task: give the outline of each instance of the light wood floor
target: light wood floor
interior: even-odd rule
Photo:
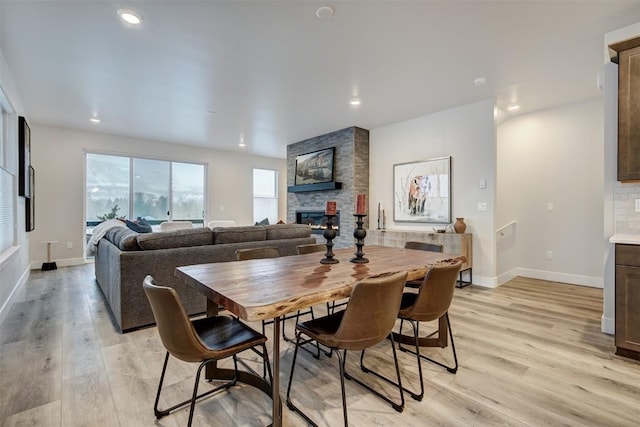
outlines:
[[[613,337],[600,333],[602,290],[529,279],[517,278],[495,290],[472,287],[457,289],[450,313],[461,366],[455,376],[434,365],[424,367],[427,393],[421,403],[408,398],[402,415],[353,383],[346,382],[351,426],[393,425],[494,426],[638,426],[640,422],[640,364],[614,355]],[[49,272],[33,271],[19,299],[0,328],[0,425],[5,426],[186,426],[187,409],[156,421],[153,415],[153,401],[165,353],[154,327],[123,335],[116,333],[101,293],[94,280],[92,264]],[[317,360],[302,352],[293,385],[296,401],[321,425],[342,425],[342,416],[336,357]],[[197,404],[194,426],[226,425],[255,426],[270,423],[270,399],[248,386],[240,385]],[[171,360],[166,380],[168,386],[164,403],[189,396],[196,366]],[[391,375],[389,342],[383,342],[368,357],[371,365]],[[294,347],[283,342],[281,386],[285,391]],[[414,359],[404,352],[400,356],[405,382],[416,383]],[[285,426],[304,426],[302,420],[283,406]],[[353,354],[348,365],[352,373],[363,375],[356,367],[357,357]],[[449,350],[431,349],[430,354],[450,358]],[[395,391],[367,376],[367,379],[390,392]]]

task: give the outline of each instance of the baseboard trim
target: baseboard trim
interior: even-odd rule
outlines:
[[[517,276],[565,283],[590,287],[599,288],[603,288],[604,281],[602,277],[598,277],[586,276],[571,274],[539,270],[520,268],[515,268],[508,273],[514,272],[516,277]]]
[[[601,319],[601,331],[606,334],[615,335],[615,319],[611,318],[604,317],[604,314]]]
[[[22,289],[28,278],[30,273],[30,269],[26,268],[18,281],[18,282],[11,292],[9,296],[5,302],[0,309],[0,326],[3,323],[15,301],[17,298],[19,293]]]
[[[480,276],[475,274],[473,276],[473,285],[474,285],[486,288],[496,288],[498,285],[497,281],[495,277],[493,278],[484,276]]]
[[[512,269],[507,272],[498,275],[497,280],[497,285],[499,286],[513,279],[518,276],[517,268],[513,268],[515,269]]]

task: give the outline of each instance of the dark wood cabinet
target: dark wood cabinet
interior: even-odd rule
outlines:
[[[616,354],[640,360],[640,246],[636,245],[616,244],[615,255],[615,334]]]
[[[618,74],[619,85],[618,90],[618,181],[631,181],[640,180],[640,37],[610,46],[617,54],[617,61],[619,65]]]

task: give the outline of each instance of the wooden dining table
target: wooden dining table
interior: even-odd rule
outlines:
[[[408,271],[408,280],[414,280],[424,276],[429,264],[459,257],[451,254],[378,246],[369,246],[364,249],[368,263],[358,264],[349,261],[353,256],[354,248],[334,250],[334,257],[340,263],[332,264],[320,264],[324,254],[320,252],[303,255],[238,262],[214,263],[185,266],[176,268],[176,276],[195,287],[208,298],[208,314],[217,314],[218,307],[222,307],[245,321],[258,321],[273,318],[273,362],[273,379],[270,385],[259,376],[243,372],[238,380],[259,388],[272,397],[273,426],[282,426],[282,412],[279,385],[280,363],[280,317],[311,306],[349,297],[352,289],[357,282],[368,277],[401,271]],[[440,322],[439,338],[432,345],[446,345],[445,322]],[[233,370],[218,370],[216,378],[224,378],[233,375]]]

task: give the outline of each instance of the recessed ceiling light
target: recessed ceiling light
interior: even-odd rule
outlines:
[[[99,123],[102,121],[97,117],[93,117],[89,119],[92,123]]]
[[[349,104],[352,106],[356,107],[361,105],[361,100],[358,98],[354,98],[356,97],[349,99]]]
[[[510,105],[507,109],[512,112],[516,111],[520,109],[520,106],[516,104],[512,104],[514,105]]]
[[[316,14],[317,18],[322,19],[329,19],[333,16],[334,12],[334,11],[331,7],[327,6],[322,6],[324,7],[321,7],[316,10]]]
[[[125,9],[118,9],[117,12],[120,18],[125,22],[132,25],[138,25],[141,23],[142,19],[139,14],[131,10]]]
[[[482,77],[477,77],[479,78],[474,79],[474,85],[477,86],[481,86],[485,84],[486,84],[486,78]]]

